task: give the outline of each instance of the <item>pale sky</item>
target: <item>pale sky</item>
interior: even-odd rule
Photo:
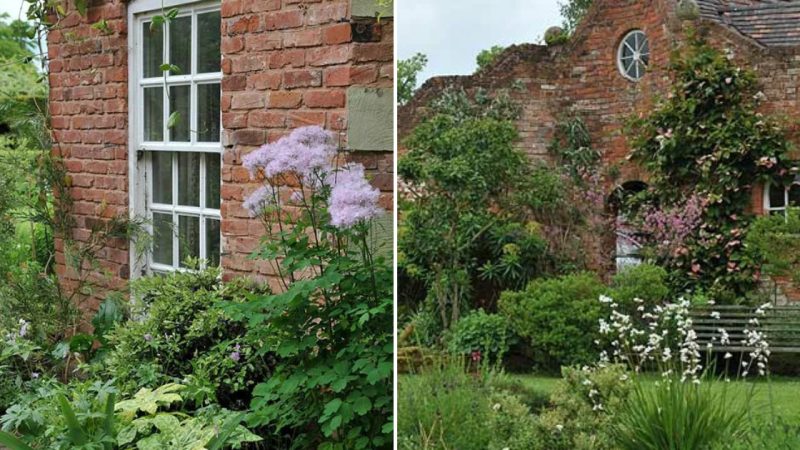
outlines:
[[[21,7],[23,0],[0,0],[0,14],[4,13],[8,13],[11,19],[23,18],[25,10],[22,10],[22,15],[20,15]]]
[[[420,84],[430,76],[468,74],[476,69],[475,57],[481,50],[497,45],[538,42],[548,27],[562,23],[559,11],[559,0],[395,0],[395,23],[397,28],[396,43],[398,59],[406,59],[418,52],[428,55],[428,65],[418,78]]]

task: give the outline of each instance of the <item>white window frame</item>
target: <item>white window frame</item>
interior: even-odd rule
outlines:
[[[800,180],[797,179],[787,186],[783,186],[784,196],[784,202],[783,206],[776,207],[771,205],[770,190],[774,187],[769,183],[765,184],[763,191],[763,196],[762,198],[764,214],[769,215],[773,213],[783,213],[784,217],[788,217],[788,212],[791,207],[789,204],[789,191],[792,186],[800,186]]]
[[[219,219],[221,227],[221,210],[177,205],[177,153],[173,153],[172,178],[172,205],[154,204],[152,200],[152,179],[147,178],[152,172],[152,151],[201,153],[222,156],[222,126],[220,118],[220,142],[197,142],[197,85],[207,83],[219,83],[221,88],[222,72],[194,74],[197,63],[197,14],[221,10],[221,1],[163,0],[131,0],[128,5],[128,81],[129,99],[128,103],[129,135],[128,149],[129,213],[131,218],[146,217],[148,233],[153,234],[153,213],[173,213],[173,224],[177,233],[179,225],[178,214],[195,216],[199,218],[199,255],[202,260],[206,255],[206,218]],[[189,116],[183,120],[189,120],[190,142],[167,142],[169,134],[166,124],[169,113],[169,102],[165,99],[163,103],[164,142],[144,142],[144,117],[143,88],[148,87],[164,86],[164,76],[146,78],[142,76],[143,71],[142,24],[172,8],[179,8],[178,17],[192,15],[191,60],[192,69],[188,75],[168,75],[166,89],[175,84],[190,85]],[[141,257],[132,249],[130,253],[130,279],[156,272],[183,270],[179,264],[167,265],[152,262],[152,251]],[[200,159],[199,202],[201,206],[206,204],[205,156]],[[173,260],[179,259],[178,239],[173,239]],[[169,49],[169,32],[165,25],[164,36],[164,49]],[[220,236],[220,259],[223,252]],[[223,185],[220,175],[220,190]]]
[[[646,33],[641,29],[633,29],[626,33],[619,44],[616,55],[616,64],[621,75],[628,80],[634,82],[638,82],[642,80],[647,73],[650,65],[649,62],[651,55],[650,43]],[[637,78],[629,75],[623,62],[623,51],[626,46],[631,49],[633,53],[631,62],[635,64],[638,60],[644,67],[644,71]],[[648,49],[647,53],[639,53],[643,46],[640,46],[638,49],[630,46],[626,41],[632,36],[638,35],[637,34],[642,36],[644,39],[642,45],[647,43]],[[647,62],[641,59],[642,54],[643,55],[647,56],[648,60]]]

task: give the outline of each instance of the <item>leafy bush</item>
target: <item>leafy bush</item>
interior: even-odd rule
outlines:
[[[497,314],[488,314],[481,309],[464,317],[457,322],[449,335],[448,346],[451,353],[458,354],[469,354],[476,351],[480,352],[482,357],[494,362],[499,361],[507,352],[516,339],[505,317]]]
[[[500,313],[505,316],[514,332],[525,340],[532,350],[534,359],[545,367],[551,369],[558,369],[561,365],[589,364],[597,359],[599,350],[594,342],[600,334],[596,330],[598,321],[601,316],[601,308],[597,299],[606,289],[598,277],[590,273],[580,273],[556,278],[532,281],[524,291],[516,292],[504,292],[501,296],[499,304]]]
[[[108,334],[108,340],[112,349],[104,362],[106,373],[116,379],[123,393],[145,386],[152,387],[172,381],[184,381],[193,387],[206,386],[204,390],[195,389],[196,395],[190,396],[201,404],[215,402],[238,411],[247,407],[251,392],[256,383],[269,375],[275,362],[270,355],[257,353],[257,345],[245,340],[245,321],[240,319],[235,320],[218,307],[224,302],[243,303],[253,286],[240,279],[226,284],[220,283],[218,268],[195,272],[178,272],[167,275],[143,278],[133,283],[133,297],[142,305],[132,314],[143,319],[126,322]]]
[[[674,379],[651,385],[637,382],[629,398],[616,412],[614,422],[609,429],[615,443],[623,450],[658,450],[666,448],[678,450],[688,450],[708,448],[737,441],[746,429],[747,408],[736,407],[731,398],[726,398],[724,390],[715,390],[711,383],[695,384]]]
[[[0,420],[4,431],[20,435],[19,439],[9,434],[0,434],[0,443],[6,444],[13,450],[26,450],[30,448],[69,450],[77,448],[129,449],[192,448],[220,449],[224,446],[239,448],[243,442],[253,442],[261,439],[240,425],[242,416],[217,407],[202,409],[191,415],[180,412],[166,412],[169,408],[182,402],[181,392],[185,387],[170,383],[153,390],[143,388],[131,398],[116,402],[118,392],[112,379],[106,382],[76,382],[66,385],[55,382],[43,382],[33,393],[26,395],[24,402],[9,410]]]
[[[629,267],[613,277],[610,293],[608,295],[620,304],[622,310],[631,313],[635,307],[640,306],[635,304],[634,299],[643,300],[645,305],[657,305],[669,300],[670,290],[667,284],[668,274],[666,270],[658,266],[644,263],[636,266]]]
[[[473,450],[512,448],[532,448],[531,432],[534,417],[520,399],[510,393],[491,387],[498,374],[485,370],[476,375],[466,373],[463,359],[459,356],[442,359],[420,374],[403,377],[399,381],[398,414],[398,449],[446,449]]]
[[[270,428],[275,433],[289,436],[293,448],[355,449],[391,447],[392,420],[393,324],[392,270],[371,234],[372,219],[383,213],[378,203],[380,193],[365,179],[363,166],[353,164],[333,168],[331,163],[336,154],[333,136],[318,126],[296,129],[291,134],[248,155],[243,162],[254,174],[267,173],[263,186],[248,197],[245,203],[254,215],[262,220],[267,235],[256,256],[267,260],[283,278],[283,293],[272,295],[255,295],[246,303],[231,303],[225,309],[247,323],[247,341],[264,343],[254,354],[276,353],[281,360],[273,373],[255,386],[248,421],[251,425]],[[285,182],[288,176],[301,186],[296,189],[288,187]],[[287,216],[297,220],[291,224],[285,223]]]
[[[614,413],[630,394],[631,385],[623,366],[615,365],[604,367],[563,368],[562,377],[551,397],[551,407],[541,412],[536,423],[537,444],[530,448],[534,450],[617,450],[608,434],[608,427],[616,421]]]
[[[786,215],[768,215],[757,218],[750,226],[745,239],[745,243],[748,249],[758,255],[762,261],[761,270],[763,274],[774,277],[784,277],[789,278],[796,283],[800,282],[800,211],[791,208]]]

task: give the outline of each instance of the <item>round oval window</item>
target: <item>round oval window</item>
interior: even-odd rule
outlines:
[[[626,78],[632,81],[639,81],[645,74],[649,63],[650,55],[649,42],[644,32],[640,30],[633,30],[626,35],[622,40],[619,47],[617,60],[620,73]]]

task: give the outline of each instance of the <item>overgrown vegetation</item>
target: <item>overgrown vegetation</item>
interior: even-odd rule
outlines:
[[[676,78],[671,93],[647,116],[633,123],[632,157],[651,173],[650,188],[629,201],[630,215],[651,230],[648,248],[650,260],[669,269],[671,287],[675,293],[704,291],[719,302],[738,303],[755,289],[761,260],[743,245],[746,232],[752,220],[749,209],[752,188],[758,184],[784,186],[795,175],[786,156],[790,146],[782,128],[772,119],[757,111],[763,97],[752,73],[739,67],[696,35],[690,33],[687,43],[673,59],[671,70]]]

